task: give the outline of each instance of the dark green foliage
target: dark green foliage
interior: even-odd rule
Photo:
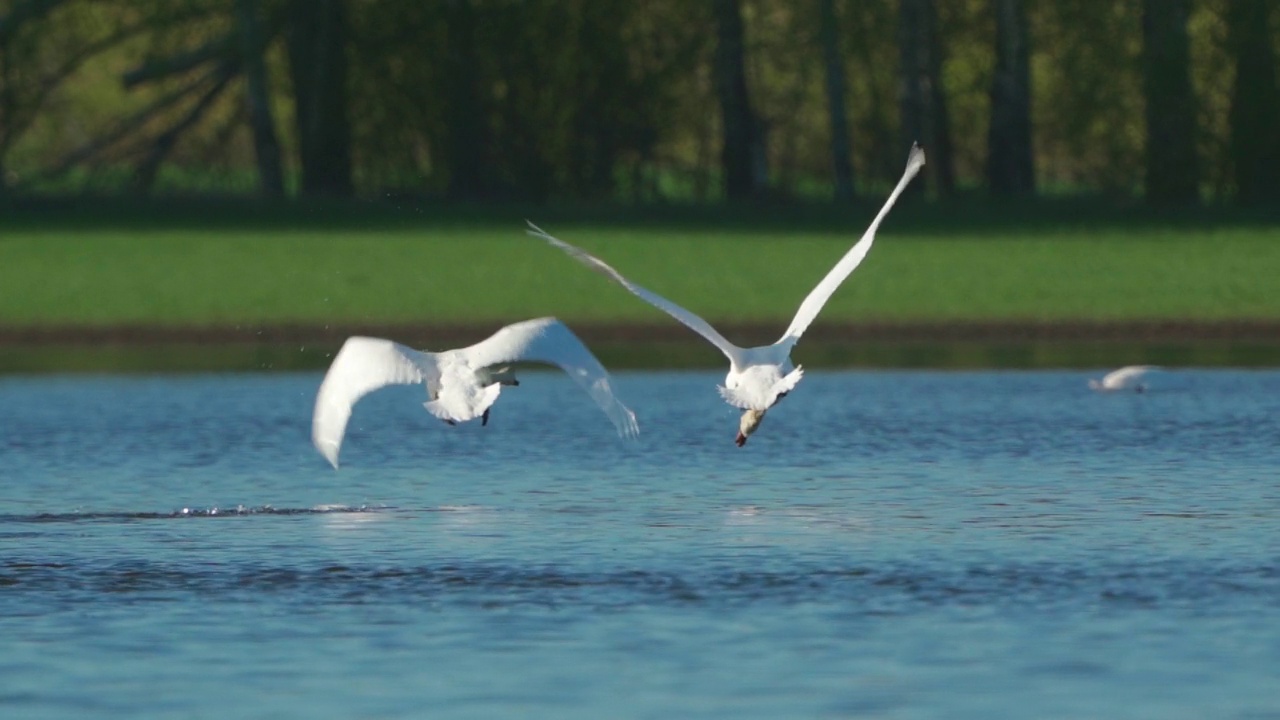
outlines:
[[[898,175],[907,143],[919,138],[930,152],[926,183],[941,195],[985,187],[998,194],[1109,192],[1177,203],[1231,196],[1261,204],[1280,198],[1280,92],[1276,80],[1277,6],[1267,0],[1126,0],[900,0],[435,0],[428,2],[369,0],[10,0],[0,3],[0,190],[21,194],[75,191],[241,194],[442,198],[458,201],[628,200],[642,203],[849,197],[856,175],[860,194],[872,195]]]
[[[1031,126],[1030,38],[1023,0],[992,0],[996,26],[995,49],[996,58],[991,95],[991,124],[988,137],[987,181],[993,194],[1020,195],[1032,193],[1035,188]]]
[[[1145,187],[1147,201],[1158,204],[1181,204],[1199,202],[1199,170],[1196,152],[1195,104],[1190,84],[1188,22],[1190,0],[1143,0],[1143,84],[1146,101],[1146,164]]]
[[[1230,114],[1231,139],[1230,151],[1238,197],[1244,203],[1280,202],[1280,87],[1277,83],[1276,63],[1277,56],[1274,44],[1274,22],[1280,22],[1274,3],[1269,0],[1234,0],[1228,5],[1227,16],[1229,45],[1236,67]]]

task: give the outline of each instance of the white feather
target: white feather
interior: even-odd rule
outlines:
[[[429,388],[438,385],[440,377],[434,358],[427,354],[388,340],[357,336],[348,339],[335,357],[319,389],[313,415],[312,440],[316,448],[336,468],[339,451],[354,404],[366,394],[392,384],[428,383]]]
[[[448,422],[464,422],[480,416],[495,402],[503,386],[485,370],[491,366],[517,362],[547,363],[559,367],[587,391],[624,437],[639,433],[634,413],[614,396],[607,371],[566,325],[553,318],[541,318],[506,326],[489,338],[470,347],[437,353],[421,352],[389,340],[364,337],[350,337],[334,359],[319,389],[313,417],[312,438],[314,446],[335,467],[353,406],[363,396],[387,385],[425,383],[429,400],[424,406],[435,416]]]
[[[503,328],[486,340],[456,352],[463,353],[472,367],[482,368],[516,362],[535,362],[553,365],[561,369],[586,391],[611,420],[622,436],[635,436],[639,432],[635,414],[615,397],[607,371],[593,354],[567,326],[555,318],[547,317],[514,324]]]
[[[903,175],[873,221],[860,239],[827,274],[803,301],[787,330],[778,342],[794,345],[816,317],[829,299],[844,281],[858,266],[867,255],[873,243],[879,226],[908,184],[925,164],[924,151],[917,145],[913,145]]]
[[[732,364],[738,364],[741,357],[742,349],[727,340],[706,321],[694,313],[641,286],[631,282],[606,263],[582,249],[553,237],[531,222],[527,221],[529,227],[528,234],[540,238],[561,249],[590,268],[602,274],[621,285],[629,291],[652,305],[662,310],[675,319],[701,335],[723,352]]]
[[[1090,385],[1094,390],[1107,391],[1120,390],[1138,387],[1138,381],[1149,372],[1158,369],[1158,366],[1148,365],[1125,366],[1107,374],[1100,380],[1091,380]]]
[[[804,300],[784,335],[773,345],[743,349],[728,341],[700,316],[630,281],[605,262],[582,249],[553,237],[529,221],[528,233],[553,245],[666,313],[702,336],[718,348],[730,360],[730,370],[719,393],[730,405],[759,414],[753,416],[757,426],[764,413],[799,382],[803,373],[791,364],[790,351],[833,293],[861,262],[870,249],[879,226],[899,196],[925,163],[924,150],[913,145],[902,177],[865,233]]]

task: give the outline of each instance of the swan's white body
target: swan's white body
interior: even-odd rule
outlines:
[[[1158,369],[1158,366],[1146,365],[1138,365],[1136,366],[1127,366],[1108,373],[1101,380],[1095,379],[1089,379],[1089,387],[1095,391],[1106,392],[1125,390],[1133,390],[1137,392],[1144,392],[1147,386],[1139,381],[1150,371]]]
[[[606,370],[569,328],[554,318],[541,318],[506,326],[489,338],[469,347],[436,353],[421,352],[389,340],[365,337],[350,337],[334,359],[318,391],[313,417],[312,440],[316,448],[334,467],[338,467],[338,454],[354,404],[364,395],[388,385],[425,383],[429,400],[423,404],[430,413],[449,424],[464,422],[480,417],[487,423],[489,407],[496,401],[502,386],[519,384],[509,369],[494,367],[515,362],[537,362],[558,366],[586,390],[612,421],[621,435],[632,436],[639,432],[634,413],[614,396]]]
[[[720,394],[727,403],[744,411],[735,443],[741,446],[761,422],[766,411],[793,389],[803,376],[802,368],[793,366],[790,357],[791,350],[834,292],[861,262],[872,246],[878,227],[904,189],[926,161],[922,148],[913,145],[904,174],[865,233],[803,301],[790,325],[780,339],[771,345],[751,348],[738,347],[726,339],[701,317],[650,291],[631,282],[606,263],[583,250],[553,237],[531,223],[529,234],[547,241],[666,313],[701,335],[729,358],[730,368]]]

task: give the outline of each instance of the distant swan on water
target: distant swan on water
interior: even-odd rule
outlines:
[[[612,421],[620,435],[629,437],[639,434],[635,414],[615,397],[606,370],[589,350],[560,320],[548,317],[507,325],[485,340],[469,347],[436,353],[419,351],[389,340],[359,336],[349,338],[334,359],[318,391],[313,416],[312,439],[317,450],[337,469],[340,448],[354,404],[363,396],[388,385],[425,383],[428,399],[423,405],[432,415],[451,425],[479,418],[487,425],[490,409],[504,385],[520,384],[507,364],[518,362],[546,363],[561,368],[585,390]]]
[[[743,410],[735,443],[741,448],[762,421],[767,410],[793,389],[803,376],[802,368],[792,365],[789,353],[833,293],[861,262],[871,248],[878,227],[904,189],[925,163],[925,152],[917,145],[913,145],[902,177],[865,233],[803,301],[786,332],[773,345],[749,348],[741,348],[728,341],[701,317],[650,291],[629,281],[608,264],[583,250],[548,234],[530,222],[528,234],[547,241],[666,313],[701,335],[724,353],[730,361],[730,370],[719,392],[726,403]]]
[[[1151,371],[1159,369],[1156,365],[1135,365],[1121,368],[1107,374],[1100,379],[1090,379],[1088,383],[1090,388],[1099,392],[1109,392],[1125,390],[1131,390],[1141,393],[1147,389],[1147,385],[1141,382],[1141,378]]]

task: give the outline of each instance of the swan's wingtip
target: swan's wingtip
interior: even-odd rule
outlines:
[[[618,433],[620,437],[630,440],[638,437],[640,433],[638,423],[633,414],[622,424],[618,428]]]
[[[530,236],[546,240],[554,239],[548,233],[530,220],[526,219],[527,228],[526,229],[526,234]]]
[[[926,162],[926,157],[924,149],[920,146],[918,142],[914,142],[909,152],[908,163],[909,167],[913,166],[916,167],[923,166]]]
[[[340,444],[334,442],[330,440],[313,439],[313,445],[317,450],[335,470],[339,468],[339,456]]]

